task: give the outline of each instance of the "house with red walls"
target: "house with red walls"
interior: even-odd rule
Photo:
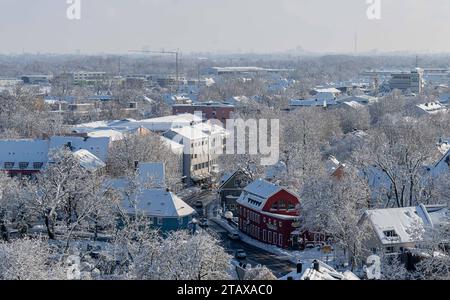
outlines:
[[[246,186],[237,201],[239,221],[238,225],[240,231],[257,240],[264,243],[274,245],[283,248],[287,248],[297,246],[302,237],[302,233],[299,229],[300,225],[300,200],[298,195],[284,188],[261,179],[259,179]]]

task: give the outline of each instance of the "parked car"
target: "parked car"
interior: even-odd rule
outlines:
[[[199,225],[199,226],[204,228],[209,227],[208,220],[204,218],[200,220]]]
[[[234,240],[240,240],[240,237],[238,233],[229,233],[228,235],[229,239]]]
[[[236,250],[235,254],[235,258],[240,259],[246,259],[247,255],[246,253],[243,249],[239,249],[237,250]]]

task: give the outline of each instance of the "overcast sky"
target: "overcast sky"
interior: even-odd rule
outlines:
[[[152,49],[164,49],[181,48],[184,52],[197,51],[270,52],[287,50],[300,46],[309,51],[320,52],[352,52],[355,32],[358,36],[358,49],[365,52],[374,49],[386,51],[450,52],[450,0],[382,0],[381,20],[369,20],[366,15],[368,5],[365,0],[82,0],[81,21],[71,21],[66,18],[67,0],[0,0],[0,53],[21,52],[59,52],[72,53],[78,48],[84,53],[102,52],[111,53],[123,53],[130,49],[140,49],[146,44]]]

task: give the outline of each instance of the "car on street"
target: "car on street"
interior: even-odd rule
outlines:
[[[229,239],[234,240],[240,240],[240,237],[238,233],[229,233],[228,236]]]
[[[245,251],[242,249],[237,249],[235,253],[235,258],[238,259],[246,259],[247,255]]]
[[[208,220],[204,218],[202,218],[201,220],[200,218],[199,226],[204,228],[209,227]]]

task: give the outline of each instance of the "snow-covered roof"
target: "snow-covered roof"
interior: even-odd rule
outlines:
[[[123,133],[120,132],[115,130],[97,130],[88,133],[88,137],[106,137],[110,138],[111,141],[115,141],[122,140],[124,137]]]
[[[354,109],[360,109],[365,107],[364,105],[359,102],[355,101],[345,101],[347,102],[342,102],[342,105],[347,106]]]
[[[354,273],[350,271],[340,272],[336,270],[330,266],[321,261],[316,261],[318,269],[314,268],[314,261],[309,268],[305,268],[300,274],[294,271],[280,278],[280,280],[286,280],[291,277],[294,280],[361,280]]]
[[[384,245],[411,243],[417,242],[421,240],[427,227],[434,227],[432,213],[432,211],[428,211],[424,205],[420,205],[416,207],[393,208],[370,210],[366,211],[365,216],[369,219],[372,226],[381,243]]]
[[[266,199],[270,197],[281,190],[283,189],[281,187],[266,181],[262,179],[258,179],[249,184],[247,187],[245,187],[244,191],[257,196],[263,199]]]
[[[33,169],[33,163],[46,163],[48,160],[49,144],[49,140],[41,140],[21,139],[19,140],[0,140],[0,169],[4,169],[4,163],[14,163],[13,169],[19,169],[19,163],[29,163],[28,167],[21,170],[28,170]]]
[[[82,149],[73,153],[74,157],[78,159],[81,166],[85,169],[92,172],[102,168],[106,167],[106,164],[104,162],[87,150]]]
[[[50,150],[56,150],[64,147],[70,145],[71,151],[75,151],[83,149],[87,150],[96,156],[103,161],[107,161],[110,139],[109,137],[88,137],[88,138],[69,136],[55,136],[50,138]]]
[[[337,103],[335,99],[328,99],[320,100],[315,98],[313,99],[308,99],[304,100],[296,99],[290,100],[290,106],[297,107],[311,107],[322,106],[324,107],[332,105],[336,105]]]
[[[156,163],[150,162],[152,163],[138,163],[138,177],[139,183],[144,185],[150,183],[154,187],[165,188],[165,168],[164,163]]]
[[[331,175],[335,173],[340,167],[345,167],[345,165],[340,162],[334,156],[330,156],[327,161],[326,160],[325,166],[329,175]]]
[[[430,103],[425,103],[417,105],[415,106],[422,110],[430,114],[434,114],[442,112],[447,112],[447,111],[446,107],[439,102],[428,102]]]
[[[134,200],[130,201],[126,196],[122,201],[122,207],[127,213],[132,214],[138,212],[145,213],[146,216],[168,218],[178,218],[195,214],[195,210],[188,205],[180,198],[173,193],[157,189],[148,189],[140,192],[131,198]]]
[[[318,88],[313,90],[315,91],[313,92],[320,93],[328,93],[337,94],[341,94],[341,91],[335,88]]]
[[[342,97],[337,100],[339,102],[356,102],[360,103],[367,104],[373,103],[378,101],[378,98],[367,95],[351,95],[353,96],[348,96]]]
[[[160,136],[161,140],[163,143],[165,145],[170,148],[170,149],[174,154],[181,155],[183,154],[184,146],[170,139],[163,136]]]
[[[204,132],[200,129],[192,126],[184,126],[186,127],[178,128],[173,128],[171,131],[180,137],[187,138],[185,139],[192,140],[206,139],[210,136],[208,134]]]
[[[202,122],[202,117],[191,114],[182,114],[178,115],[172,115],[163,117],[140,120],[129,119],[109,121],[103,121],[80,124],[73,126],[72,130],[76,132],[81,132],[88,133],[103,130],[114,130],[122,133],[126,133],[139,128],[145,128],[151,131],[156,131],[161,132],[170,130],[176,128],[183,127]]]

